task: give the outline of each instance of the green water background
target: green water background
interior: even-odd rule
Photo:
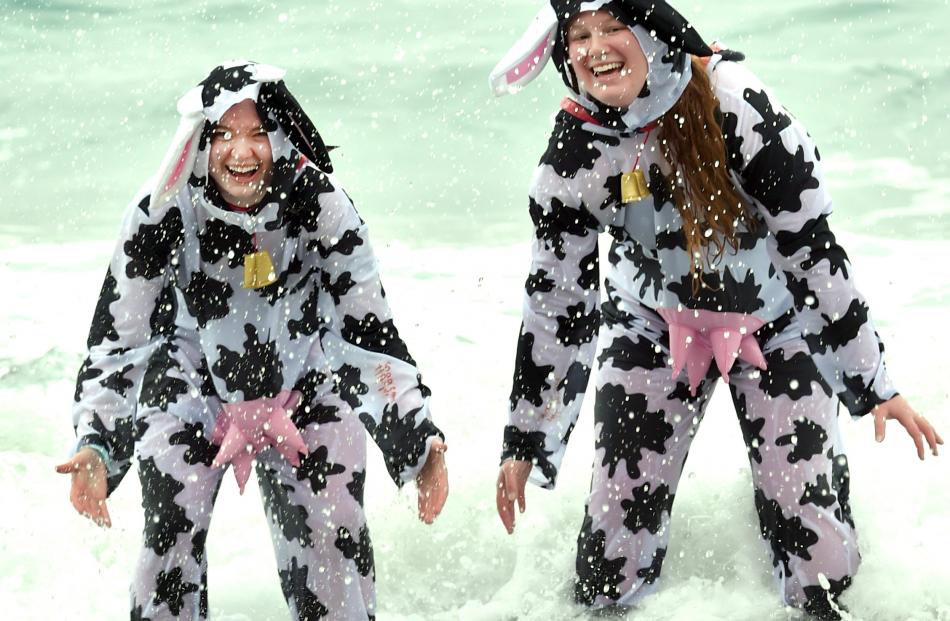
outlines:
[[[287,82],[320,127],[327,142],[341,147],[334,154],[338,175],[377,234],[415,246],[443,245],[464,247],[519,242],[529,235],[525,195],[530,173],[546,143],[552,115],[565,91],[553,67],[518,96],[493,99],[486,84],[490,69],[521,33],[540,4],[527,0],[470,3],[451,0],[324,1],[297,5],[229,0],[140,2],[47,0],[43,1],[3,0],[0,21],[0,187],[0,246],[113,238],[123,206],[158,165],[176,123],[175,100],[223,58],[250,58],[288,68]],[[950,4],[945,0],[793,0],[782,3],[742,0],[713,3],[685,0],[676,3],[707,39],[719,39],[748,54],[748,65],[766,81],[816,138],[830,170],[840,228],[883,237],[942,239],[950,237],[950,157],[945,146],[950,135]]]

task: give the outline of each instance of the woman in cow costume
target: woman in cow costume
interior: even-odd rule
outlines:
[[[632,605],[656,588],[667,546],[671,508],[688,449],[718,377],[728,382],[750,458],[762,537],[768,544],[783,600],[821,618],[838,618],[837,596],[848,586],[860,561],[848,500],[848,469],[836,422],[838,398],[855,417],[874,412],[879,440],[887,418],[897,419],[912,436],[923,459],[925,438],[935,455],[942,441],[925,419],[913,412],[892,386],[883,363],[883,347],[869,319],[867,306],[853,285],[851,265],[828,226],[831,203],[816,147],[804,128],[739,61],[740,53],[712,50],[682,16],[664,2],[652,0],[552,0],[490,77],[496,95],[515,90],[534,78],[552,57],[569,91],[532,181],[529,204],[535,235],[497,493],[498,514],[511,533],[516,500],[523,512],[525,480],[552,488],[588,382],[598,339],[593,482],[577,547],[575,598],[588,606]],[[612,235],[604,304],[599,300],[598,232]]]
[[[365,427],[383,451],[389,473],[398,485],[418,479],[420,519],[432,523],[447,495],[443,435],[429,417],[429,393],[393,323],[363,222],[333,175],[329,154],[314,126],[284,85],[282,69],[243,61],[219,67],[178,102],[181,122],[161,169],[127,209],[121,237],[105,279],[88,340],[89,354],[78,375],[74,416],[79,450],[59,471],[73,473],[71,500],[78,511],[108,525],[105,500],[137,457],[145,515],[144,541],[131,591],[132,619],[205,619],[208,613],[205,544],[214,501],[227,465],[232,466],[242,492],[254,460],[276,551],[281,586],[295,619],[368,619],[375,611],[373,555],[362,506],[365,471]]]

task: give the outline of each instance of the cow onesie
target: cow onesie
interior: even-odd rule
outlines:
[[[180,125],[160,170],[127,208],[121,234],[101,291],[88,340],[89,353],[78,376],[73,415],[79,447],[90,446],[106,457],[110,493],[135,460],[140,478],[145,519],[143,544],[131,590],[132,619],[204,619],[208,618],[206,540],[214,502],[225,471],[217,462],[224,413],[264,403],[292,422],[288,434],[302,438],[301,451],[288,451],[282,437],[256,455],[256,471],[272,534],[281,586],[294,620],[373,618],[375,609],[373,553],[362,505],[365,473],[365,428],[378,444],[397,486],[414,479],[426,460],[432,442],[444,437],[429,417],[429,392],[393,322],[363,220],[333,175],[328,152],[314,126],[284,85],[282,69],[243,61],[220,66],[179,101]],[[273,152],[274,174],[269,193],[257,206],[242,212],[225,204],[208,172],[211,137],[215,124],[231,106],[248,99],[255,101]],[[271,284],[251,288],[244,283],[246,256],[266,251],[272,259]]]
[[[492,74],[491,85],[497,94],[514,91],[533,79],[551,56],[570,90],[530,184],[529,209],[535,232],[502,458],[532,461],[531,482],[552,489],[596,359],[594,476],[577,547],[575,598],[588,606],[632,605],[657,588],[668,541],[671,509],[688,450],[719,376],[728,382],[750,460],[761,531],[784,602],[821,617],[836,618],[837,598],[855,575],[860,559],[849,503],[848,467],[836,421],[838,399],[857,417],[897,394],[885,370],[882,344],[869,318],[868,306],[854,286],[851,264],[829,227],[832,204],[817,148],[803,126],[740,61],[740,53],[712,50],[674,9],[663,2],[552,0]],[[702,57],[716,96],[727,150],[721,158],[758,228],[740,228],[738,248],[702,267],[701,286],[695,293],[681,218],[664,181],[671,172],[651,126],[677,102],[691,76],[691,56]],[[632,30],[648,61],[647,86],[628,109],[609,108],[582,90],[567,57],[567,26],[580,11],[606,10]],[[623,204],[621,176],[632,170],[638,155],[650,196]],[[598,233],[612,237],[601,303]]]

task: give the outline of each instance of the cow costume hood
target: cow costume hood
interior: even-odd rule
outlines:
[[[548,60],[552,59],[575,100],[585,108],[608,133],[627,134],[658,119],[672,107],[682,94],[691,77],[690,55],[709,57],[715,53],[683,16],[665,2],[650,0],[551,0],[535,18],[528,30],[495,68],[490,77],[491,89],[499,96],[519,89],[538,76]],[[605,105],[583,90],[570,64],[567,51],[567,29],[574,17],[583,12],[606,10],[631,30],[647,59],[649,67],[646,86],[629,108],[616,108]]]
[[[247,61],[230,61],[218,66],[202,81],[178,100],[177,109],[181,116],[177,130],[155,178],[150,203],[157,206],[171,200],[186,183],[196,190],[201,190],[212,211],[224,206],[214,183],[210,182],[208,166],[212,133],[216,124],[232,106],[248,98],[255,102],[271,145],[274,167],[274,176],[268,196],[255,208],[255,212],[266,211],[282,212],[302,156],[310,161],[323,172],[332,172],[332,166],[327,148],[314,125],[283,82],[284,70],[274,66]]]

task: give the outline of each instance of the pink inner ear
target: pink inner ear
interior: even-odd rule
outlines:
[[[514,68],[508,71],[505,75],[508,84],[513,84],[518,80],[526,76],[540,61],[545,49],[548,44],[548,39],[545,37],[536,49]]]
[[[185,165],[185,163],[193,138],[190,138],[185,144],[180,155],[170,178],[163,188],[163,192],[168,191],[178,180],[181,175]]]

